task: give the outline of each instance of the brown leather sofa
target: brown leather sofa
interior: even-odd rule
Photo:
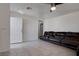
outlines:
[[[79,44],[79,33],[71,32],[67,32],[65,37],[62,41],[62,43],[71,44],[69,45],[74,45],[78,46]]]
[[[78,49],[77,48],[79,45],[79,33],[77,32],[59,32],[49,31],[45,31],[43,37],[42,35],[41,39],[47,41],[61,45],[74,49]]]

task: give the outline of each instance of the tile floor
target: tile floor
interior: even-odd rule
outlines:
[[[54,44],[50,43],[40,40],[37,41],[25,42],[24,43],[14,44],[11,45],[10,51],[6,52],[0,53],[1,56],[75,56],[76,54],[76,52],[74,50],[61,46]]]

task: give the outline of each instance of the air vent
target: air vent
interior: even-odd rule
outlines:
[[[29,10],[33,9],[30,7],[25,8],[28,10]]]

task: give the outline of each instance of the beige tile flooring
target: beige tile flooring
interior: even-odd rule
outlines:
[[[11,47],[10,51],[2,53],[0,53],[0,55],[5,56],[5,55],[8,56],[75,56],[76,54],[76,52],[74,50],[64,47],[54,44],[53,44],[40,40],[36,41],[34,41],[21,43],[17,44],[12,44]]]

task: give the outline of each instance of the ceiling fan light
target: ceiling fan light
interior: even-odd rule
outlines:
[[[52,7],[51,8],[52,11],[56,10],[56,7],[54,6]]]

